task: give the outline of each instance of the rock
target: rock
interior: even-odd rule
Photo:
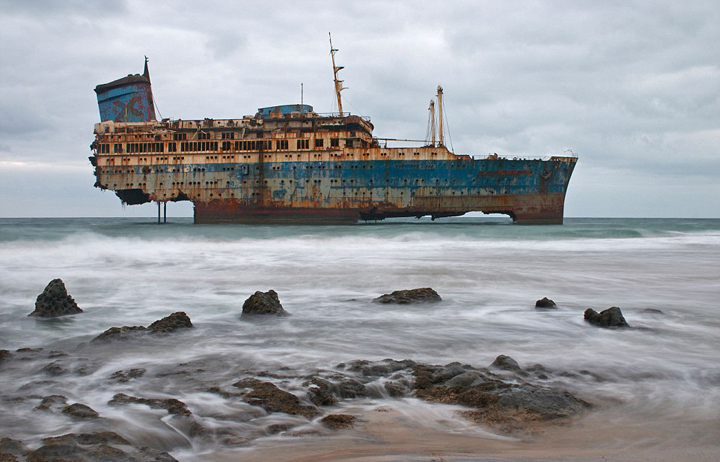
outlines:
[[[188,417],[192,415],[186,404],[179,400],[173,398],[161,399],[152,399],[132,397],[123,393],[117,393],[108,404],[113,405],[119,405],[131,403],[137,403],[147,405],[154,409],[165,409],[170,414],[186,417]]]
[[[62,409],[62,413],[69,415],[77,419],[91,419],[99,417],[99,414],[94,410],[88,406],[80,403],[75,403]]]
[[[280,302],[277,294],[274,290],[270,290],[267,292],[263,292],[257,291],[244,302],[241,317],[244,317],[250,315],[268,315],[285,316],[289,314],[283,307]]]
[[[442,301],[442,300],[438,293],[431,288],[417,288],[419,289],[403,290],[399,290],[395,291],[390,294],[385,294],[373,300],[374,303],[387,304],[391,303],[398,304],[429,303],[436,303]]]
[[[86,445],[107,443],[108,444],[128,445],[132,444],[116,433],[107,431],[107,432],[72,434],[68,434],[57,437],[44,438],[42,443],[49,444],[60,444],[65,443]]]
[[[391,381],[384,383],[384,388],[387,393],[391,397],[397,398],[402,397],[409,395],[410,391],[409,387],[403,383]]]
[[[406,360],[398,361],[390,359],[386,359],[379,361],[375,361],[359,360],[353,361],[346,365],[338,365],[338,367],[346,368],[351,371],[358,372],[367,377],[376,377],[385,376],[391,373],[412,367],[415,363],[411,360]]]
[[[506,381],[486,370],[451,363],[446,366],[437,366],[418,364],[413,368],[415,396],[428,401],[466,406],[475,409],[466,413],[469,418],[502,431],[510,433],[528,428],[535,422],[542,422],[571,417],[579,414],[588,408],[590,404],[563,390],[538,386],[524,381]],[[513,371],[521,369],[513,359],[506,356],[500,356],[493,365]],[[455,373],[462,369],[462,373]]]
[[[4,350],[0,350],[0,363],[10,360],[12,358],[12,354],[9,350],[3,349]]]
[[[123,383],[129,382],[131,380],[141,377],[146,373],[146,369],[142,368],[135,368],[125,371],[117,371],[110,376],[110,380],[111,380]]]
[[[91,343],[99,343],[136,338],[139,334],[143,334],[147,333],[148,329],[142,326],[124,326],[122,327],[112,327],[91,340]]]
[[[43,368],[43,372],[53,376],[65,375],[68,371],[62,367],[60,361],[55,361],[48,364]]]
[[[538,308],[552,309],[557,307],[556,303],[552,300],[547,298],[548,297],[543,297],[545,298],[536,301],[535,307]]]
[[[24,459],[20,459],[28,450],[27,446],[22,441],[4,437],[0,438],[0,462],[14,462]]]
[[[321,419],[321,423],[330,428],[335,430],[339,429],[352,428],[356,420],[356,417],[351,415],[345,414],[331,414],[326,416]]]
[[[495,368],[507,371],[516,372],[520,372],[521,369],[518,363],[512,358],[508,356],[504,355],[499,355],[492,364],[491,367],[495,367]]]
[[[91,462],[102,461],[125,462],[177,462],[177,460],[165,452],[145,447],[138,448],[130,446],[129,442],[113,432],[97,432],[99,433],[68,434],[57,437],[45,438],[41,447],[36,450],[27,452],[25,461],[30,462]]]
[[[50,395],[43,398],[41,402],[35,409],[36,410],[56,412],[66,407],[68,399],[62,395]]]
[[[293,415],[299,415],[309,418],[315,417],[321,413],[316,407],[308,405],[302,405],[299,399],[296,395],[280,389],[272,383],[268,382],[262,382],[256,379],[248,379],[237,382],[234,386],[241,388],[251,387],[251,391],[244,395],[243,400],[249,404],[259,406],[270,412],[281,412]]]
[[[191,320],[184,312],[177,312],[154,322],[149,327],[137,326],[112,327],[91,340],[91,343],[99,343],[136,338],[141,335],[152,334],[168,334],[180,329],[191,328],[193,327]]]
[[[53,279],[46,287],[43,292],[37,297],[34,311],[27,316],[47,318],[78,314],[83,312],[71,296],[67,292],[65,285],[61,279]]]
[[[321,378],[315,378],[310,382],[314,385],[308,389],[308,396],[311,402],[317,406],[327,406],[336,404],[338,400],[331,392],[332,383]]]
[[[589,307],[584,313],[584,320],[591,324],[600,327],[611,327],[620,328],[629,327],[629,326],[622,314],[620,308],[616,307],[611,307],[599,313]]]
[[[170,333],[178,329],[189,328],[193,328],[192,322],[185,312],[175,312],[175,313],[154,322],[147,328],[154,333]]]

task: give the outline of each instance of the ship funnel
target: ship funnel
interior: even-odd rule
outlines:
[[[96,87],[95,90],[97,97],[101,121],[128,122],[156,121],[155,111],[148,66],[148,60],[145,56],[144,73],[131,75]]]

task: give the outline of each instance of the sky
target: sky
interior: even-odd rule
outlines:
[[[254,114],[259,107],[300,103],[302,83],[305,102],[321,113],[336,110],[328,37],[331,32],[344,85],[343,110],[372,118],[377,137],[425,139],[429,102],[442,84],[447,122],[446,141],[457,154],[538,157],[573,153],[580,157],[567,194],[566,217],[647,217],[720,218],[720,4],[717,0],[667,1],[481,1],[376,1],[194,1],[0,0],[0,217],[60,217],[155,216],[155,205],[124,206],[112,192],[96,189],[89,159],[94,124],[100,121],[94,86],[142,71],[147,54],[158,116],[171,119],[236,118]],[[168,216],[192,216],[191,203],[168,204]]]

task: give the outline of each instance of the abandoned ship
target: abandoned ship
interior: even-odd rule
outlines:
[[[330,45],[338,113],[320,114],[304,103],[260,108],[255,115],[236,119],[156,120],[147,57],[143,74],[132,75],[95,87],[102,122],[95,125],[90,161],[95,168],[96,188],[113,190],[125,205],[158,202],[158,221],[162,204],[173,201],[193,201],[195,223],[355,223],[361,220],[380,220],[393,217],[455,217],[472,211],[507,214],[518,224],[562,224],[566,192],[577,158],[573,155],[545,159],[505,158],[494,154],[480,157],[454,154],[444,143],[441,87],[430,105],[431,138],[418,147],[388,147],[373,135],[373,125],[368,118],[344,112],[340,94],[343,89],[331,41]]]

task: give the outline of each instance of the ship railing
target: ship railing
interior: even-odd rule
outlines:
[[[340,113],[336,112],[332,112],[328,113],[315,113],[323,117],[332,117],[336,118],[352,116],[358,117],[367,122],[371,122],[371,118],[369,116],[365,116],[353,114],[349,112],[343,112],[342,115]]]

